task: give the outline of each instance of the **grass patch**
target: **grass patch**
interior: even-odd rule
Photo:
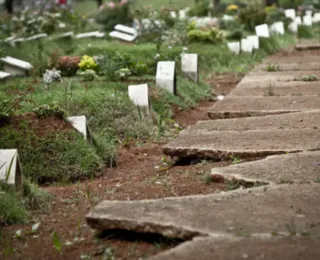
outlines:
[[[313,36],[312,27],[304,25],[300,25],[298,26],[298,30],[297,34],[299,38],[312,38]]]

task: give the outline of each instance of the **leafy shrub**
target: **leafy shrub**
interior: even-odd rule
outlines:
[[[95,70],[99,67],[98,66],[94,59],[91,57],[87,55],[84,55],[81,60],[79,64],[79,68],[84,71],[89,70]]]
[[[240,40],[242,39],[244,34],[242,29],[238,28],[240,29],[235,29],[227,33],[226,38],[226,39],[231,40]]]
[[[202,30],[198,29],[192,30],[188,32],[188,40],[191,42],[199,42],[216,43],[220,42],[224,40],[224,36],[223,33],[216,28],[213,27],[206,30]]]
[[[33,111],[39,119],[40,118],[49,117],[53,116],[58,118],[60,119],[64,119],[66,115],[66,112],[58,106],[56,105],[41,105],[40,107],[33,109]]]
[[[195,4],[191,9],[189,12],[190,16],[199,16],[197,17],[207,16],[209,11],[210,11],[209,6],[209,0],[198,0]]]
[[[120,24],[125,24],[132,23],[132,16],[130,10],[131,5],[131,1],[124,0],[120,0],[122,1],[116,3],[114,2],[110,2],[101,9],[98,13],[95,18],[97,23],[103,25],[104,29],[109,31],[113,29],[115,25]]]
[[[260,4],[256,2],[256,3],[249,4],[246,8],[240,9],[240,11],[238,17],[239,21],[249,30],[254,31],[255,27],[256,26],[265,23],[267,14],[266,13],[261,4]]]
[[[61,56],[63,57],[59,57],[58,64],[58,68],[63,76],[74,76],[76,73],[79,67],[79,64],[81,60],[80,57],[76,56],[72,57],[73,56]]]
[[[89,82],[92,81],[98,77],[96,72],[94,70],[90,69],[89,70],[85,70],[85,71],[80,73],[79,75],[83,77],[82,78],[85,82]]]

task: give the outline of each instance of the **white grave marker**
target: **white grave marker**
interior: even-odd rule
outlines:
[[[0,150],[0,180],[7,183],[7,184],[12,185],[14,186],[16,190],[22,190],[23,188],[23,180],[21,166],[19,160],[18,153],[17,149],[2,149],[4,150]]]
[[[285,16],[292,19],[293,20],[295,20],[296,16],[296,14],[295,9],[286,9],[285,12]]]
[[[175,66],[175,62],[173,61],[159,61],[157,65],[156,81],[156,85],[160,87],[161,88],[165,89],[169,92],[173,94],[176,94],[176,81]]]
[[[73,38],[74,37],[74,33],[71,31],[72,32],[67,32],[62,34],[55,37],[54,39],[58,39],[69,38]]]
[[[251,36],[247,36],[247,38],[251,43],[253,48],[255,49],[259,49],[259,37],[256,35],[249,35]]]
[[[149,110],[149,102],[148,85],[146,84],[141,84],[139,85],[132,85],[128,86],[128,93],[130,100],[132,100],[133,103],[138,106],[146,109],[148,114],[150,113]]]
[[[4,71],[12,75],[17,76],[25,76],[29,70],[33,68],[33,66],[29,63],[12,57],[8,56],[0,59],[4,62]]]
[[[313,12],[312,10],[306,10],[305,15],[308,16],[312,16]]]
[[[315,13],[313,17],[313,22],[316,23],[320,22],[320,13]]]
[[[290,23],[288,27],[289,30],[294,33],[297,33],[298,29],[298,25],[296,21],[294,21]]]
[[[268,38],[270,37],[268,25],[266,24],[261,24],[263,25],[259,25],[255,27],[255,31],[257,36],[260,37],[264,38]]]
[[[194,81],[197,83],[198,83],[198,54],[194,54],[184,53],[181,58],[181,70],[189,77]]]
[[[285,31],[284,29],[284,25],[283,22],[276,22],[272,24],[270,28],[270,31],[276,34],[284,35]]]
[[[239,54],[240,52],[240,42],[228,42],[227,45],[230,51],[234,53]]]
[[[182,20],[186,19],[187,17],[187,11],[184,9],[180,10],[179,11],[179,19]]]
[[[46,38],[48,35],[45,33],[41,34],[40,34],[29,37],[24,40],[26,41],[37,40],[42,38]]]
[[[127,34],[126,33],[122,33],[117,31],[112,31],[109,35],[110,37],[118,39],[123,41],[132,42],[136,39],[136,36]]]
[[[114,27],[115,29],[115,30],[125,33],[133,35],[136,35],[137,33],[135,29],[131,27],[126,26],[119,24]]]
[[[176,19],[177,17],[177,13],[174,11],[170,11],[170,14],[171,18]]]
[[[312,26],[312,16],[306,15],[307,16],[303,16],[303,24],[307,26]]]
[[[303,24],[302,23],[302,20],[300,16],[298,16],[295,18],[295,22],[299,25]]]
[[[241,51],[245,52],[252,53],[253,49],[253,47],[251,41],[247,39],[241,39]]]
[[[95,37],[98,38],[102,38],[106,35],[105,34],[104,32],[95,31],[93,32],[81,33],[76,35],[77,40],[78,39],[87,38]]]
[[[85,116],[72,116],[67,118],[67,121],[71,123],[71,124],[76,130],[82,134],[83,134],[85,140],[87,140],[91,143],[93,143],[93,139],[90,131],[87,125],[87,121]]]
[[[0,79],[1,81],[4,80],[10,76],[10,74],[5,72],[0,71]]]

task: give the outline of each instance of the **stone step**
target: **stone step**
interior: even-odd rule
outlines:
[[[269,129],[265,130],[233,131],[185,131],[180,134],[179,137],[163,147],[163,152],[167,155],[182,158],[190,157],[220,159],[229,159],[231,155],[243,158],[248,157],[254,157],[278,154],[320,149],[320,133],[319,129]]]
[[[292,96],[313,95],[320,95],[320,83],[317,81],[310,82],[298,81],[293,81],[291,82],[265,82],[243,83],[239,84],[229,95],[236,96]]]
[[[320,96],[270,96],[266,97],[246,96],[236,97],[238,96],[228,96],[221,101],[216,103],[210,108],[208,112],[208,116],[212,119],[235,118],[253,116],[259,116],[303,111],[316,109],[320,109]]]
[[[288,183],[315,183],[320,181],[320,151],[314,151],[310,152],[306,152],[271,156],[261,160],[233,165],[227,167],[213,168],[211,174],[220,175],[227,179],[231,180],[235,179],[253,182],[266,182],[275,184]]]
[[[297,44],[295,47],[296,49],[300,51],[309,50],[318,50],[320,49],[320,45],[319,43],[315,43],[311,44],[312,43],[308,44]]]
[[[320,259],[320,252],[319,248],[320,240],[319,238],[302,237],[281,237],[277,236],[269,237],[265,237],[247,238],[240,235],[237,237],[198,237],[191,241],[186,242],[172,249],[147,259],[152,260],[193,260],[195,259],[208,260],[218,259],[223,260],[248,259],[283,260]]]
[[[320,70],[320,63],[318,62],[306,62],[296,63],[298,62],[291,63],[287,62],[285,63],[271,60],[271,61],[266,62],[256,67],[252,72],[268,72],[268,68],[270,65],[274,65],[278,71],[305,71]]]
[[[92,228],[101,230],[120,229],[141,232],[155,233],[174,238],[189,239],[198,235],[221,236],[227,235],[260,236],[283,233],[288,235],[294,233],[303,233],[311,236],[319,233],[320,229],[319,221],[320,215],[320,184],[307,184],[293,185],[284,184],[282,185],[272,185],[249,189],[226,192],[218,194],[180,197],[151,200],[129,201],[104,201],[95,206],[86,217],[87,222]]]
[[[314,75],[320,78],[320,71],[318,70],[307,70],[305,71],[294,71],[286,72],[282,71],[270,72],[252,72],[248,73],[246,77],[245,77],[241,80],[240,84],[254,82],[268,82],[289,81],[299,81],[306,82],[301,80],[301,78],[305,76]]]
[[[210,120],[200,121],[195,125],[186,131],[189,132],[194,132],[198,131],[202,132],[221,131],[238,131],[259,130],[298,129],[320,129],[320,110],[313,110],[309,111],[292,113],[287,113],[276,115],[272,115],[260,117],[250,117],[240,118],[226,119]]]

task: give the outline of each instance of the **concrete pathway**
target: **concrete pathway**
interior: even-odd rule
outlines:
[[[246,76],[225,99],[215,104],[208,112],[209,117],[216,120],[201,121],[181,133],[178,138],[163,147],[164,154],[180,157],[199,157],[219,159],[228,159],[232,156],[247,157],[269,156],[258,160],[225,167],[212,169],[211,174],[222,176],[230,187],[230,191],[208,195],[201,195],[138,201],[104,201],[93,208],[87,216],[87,222],[93,228],[102,230],[109,229],[123,229],[138,232],[156,233],[169,237],[190,240],[175,248],[150,258],[154,260],[166,259],[171,260],[251,259],[271,259],[275,260],[320,259],[320,94],[320,81],[301,81],[301,76],[314,74],[320,77],[320,61],[316,51],[306,51],[306,56],[301,52],[288,53],[288,57],[272,57]],[[278,64],[281,71],[267,72],[266,68],[270,62]],[[245,186],[250,183],[252,188],[231,191],[236,183]]]

